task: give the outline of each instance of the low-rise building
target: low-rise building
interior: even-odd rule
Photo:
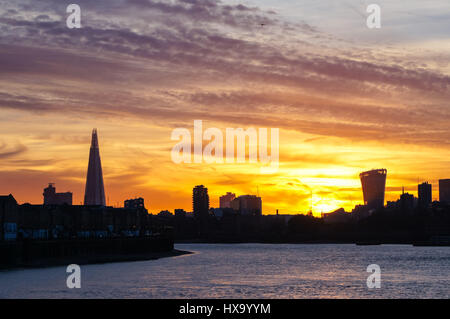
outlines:
[[[331,224],[338,223],[346,223],[350,221],[351,219],[351,214],[346,212],[343,208],[340,208],[332,212],[322,214],[322,217],[325,223]]]
[[[72,205],[73,194],[70,192],[60,193],[56,193],[56,188],[55,188],[53,183],[49,183],[48,187],[44,189],[43,195],[44,199],[44,205]]]
[[[11,240],[16,240],[17,236],[18,222],[18,206],[17,202],[13,196],[10,194],[6,196],[0,196],[0,240],[10,241]]]

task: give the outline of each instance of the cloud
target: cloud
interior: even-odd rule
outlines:
[[[241,4],[233,5],[225,5],[219,1],[213,0],[179,0],[172,3],[168,2],[147,0],[129,0],[128,3],[142,9],[156,10],[164,14],[168,14],[177,16],[200,22],[209,22],[228,25],[235,27],[242,27],[246,28],[259,26],[261,24],[272,24],[277,21],[267,16],[270,12],[264,12],[255,7],[249,7]]]
[[[408,69],[401,65],[362,60],[357,51],[343,56],[344,51],[316,50],[319,45],[312,40],[305,42],[311,52],[302,54],[293,43],[278,40],[285,32],[285,24],[277,23],[267,31],[229,32],[222,28],[209,28],[206,24],[212,21],[223,26],[228,24],[217,16],[233,16],[236,21],[247,22],[248,18],[234,13],[253,14],[262,10],[239,5],[229,6],[216,1],[177,1],[173,3],[135,0],[128,3],[149,12],[152,18],[156,11],[161,13],[155,24],[151,24],[145,29],[139,24],[116,19],[109,23],[101,19],[101,12],[91,13],[90,21],[96,21],[78,30],[70,30],[60,21],[44,21],[28,20],[21,17],[2,17],[0,22],[5,29],[3,41],[10,45],[17,42],[15,35],[20,34],[23,43],[33,46],[46,46],[52,50],[51,57],[37,56],[33,59],[27,59],[26,54],[16,54],[15,50],[6,48],[2,58],[7,66],[2,72],[40,72],[44,74],[60,76],[63,71],[68,78],[90,81],[109,80],[111,84],[116,84],[125,77],[118,75],[124,73],[137,74],[136,70],[125,66],[123,62],[128,57],[141,64],[151,63],[154,69],[160,68],[170,73],[176,67],[184,78],[196,76],[194,83],[214,74],[217,80],[231,79],[256,83],[270,83],[291,88],[297,87],[318,94],[333,95],[386,96],[386,90],[390,96],[393,91],[406,92],[412,90],[424,91],[442,100],[449,97],[450,77],[424,68]],[[312,27],[301,24],[293,26],[299,34]],[[173,21],[173,14],[183,16],[182,20]],[[265,37],[267,41],[258,41],[256,36]],[[198,26],[192,25],[188,21],[199,21]],[[197,69],[202,69],[202,75],[198,74]],[[93,58],[98,52],[101,58]],[[140,76],[140,80],[149,80]]]
[[[64,119],[120,119],[157,124],[168,128],[191,124],[195,118],[235,127],[279,127],[284,130],[306,133],[319,137],[337,137],[355,141],[376,141],[386,143],[403,143],[449,147],[450,133],[446,124],[450,118],[450,112],[446,106],[450,97],[450,76],[443,70],[428,67],[421,62],[421,51],[413,52],[414,60],[408,60],[404,50],[393,54],[390,47],[372,48],[344,42],[299,19],[297,23],[287,22],[278,14],[260,8],[211,0],[156,1],[152,0],[116,0],[105,3],[82,0],[83,26],[79,31],[65,27],[65,4],[55,0],[39,1],[19,1],[0,6],[0,64],[0,108],[10,111],[30,112],[45,116],[57,114]],[[446,54],[441,54],[436,60],[445,62]]]
[[[0,159],[5,159],[17,156],[18,155],[25,153],[28,150],[27,147],[21,144],[20,143],[14,146],[10,147],[9,148],[6,144],[2,143],[0,146]]]

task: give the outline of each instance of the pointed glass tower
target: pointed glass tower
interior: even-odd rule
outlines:
[[[85,192],[84,205],[98,205],[105,206],[105,195],[103,179],[101,162],[100,157],[98,139],[97,134],[97,130],[93,129],[92,135],[87,176]]]

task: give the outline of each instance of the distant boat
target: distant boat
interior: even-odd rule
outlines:
[[[414,241],[413,246],[450,246],[450,236],[446,235],[441,235],[439,236],[433,236],[427,241],[415,242]]]
[[[356,242],[356,245],[360,246],[373,245],[379,245],[383,244],[381,242],[369,241],[362,241],[360,242]]]

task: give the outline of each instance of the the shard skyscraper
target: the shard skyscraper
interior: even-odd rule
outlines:
[[[93,129],[92,135],[87,176],[85,192],[84,205],[98,205],[105,206],[105,195],[101,162],[100,157],[99,147],[97,134],[97,130]]]

